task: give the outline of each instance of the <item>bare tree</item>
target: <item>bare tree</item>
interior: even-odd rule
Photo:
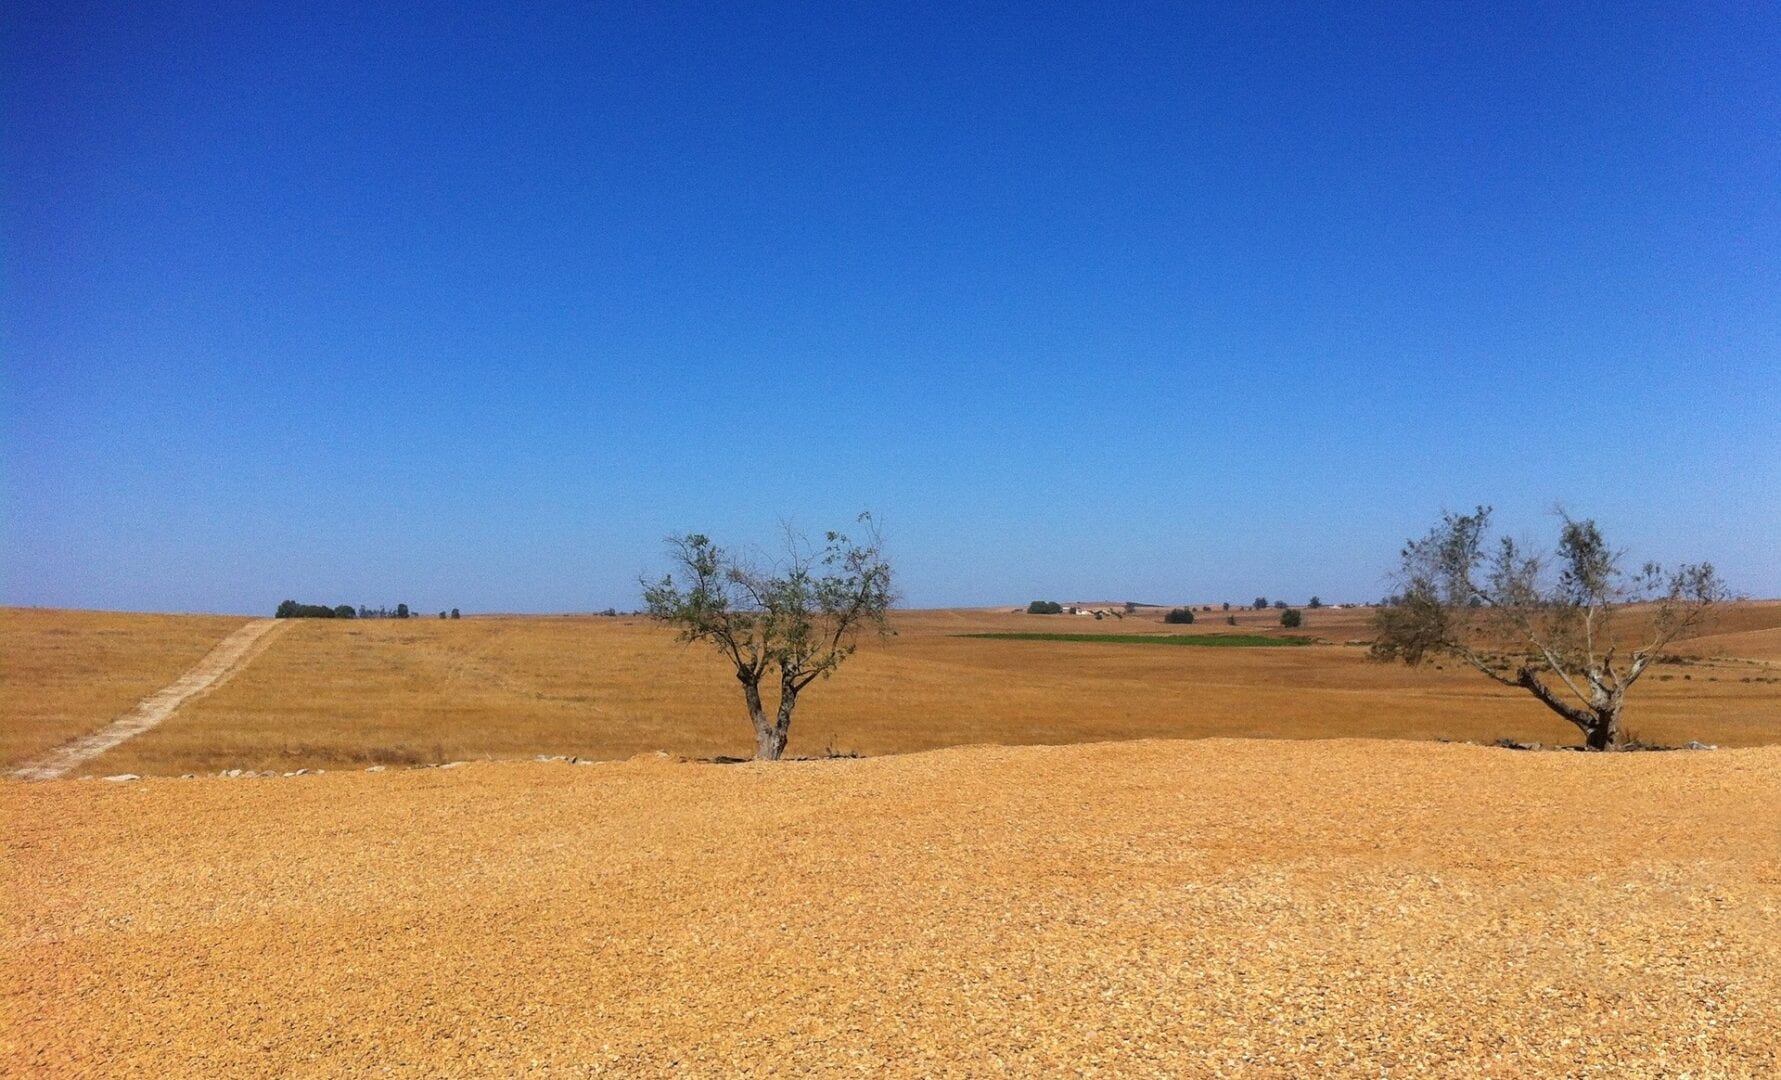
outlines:
[[[1712,606],[1730,598],[1711,564],[1685,564],[1668,573],[1652,562],[1633,574],[1622,569],[1623,553],[1610,549],[1593,520],[1575,521],[1565,514],[1556,552],[1550,556],[1527,551],[1507,536],[1486,547],[1490,508],[1480,507],[1471,515],[1447,514],[1423,539],[1410,541],[1401,553],[1400,595],[1376,613],[1372,657],[1418,665],[1431,655],[1453,655],[1499,683],[1523,689],[1583,732],[1589,750],[1615,749],[1623,739],[1621,719],[1626,691],[1678,639],[1698,628]],[[1642,618],[1636,636],[1616,637],[1616,617],[1625,614]],[[1630,638],[1639,643],[1622,657],[1619,646]]]
[[[777,760],[783,755],[798,697],[815,679],[830,676],[855,649],[862,631],[888,632],[888,610],[892,600],[890,567],[883,557],[881,540],[869,513],[858,518],[869,535],[857,543],[842,533],[827,532],[823,548],[816,549],[788,531],[786,556],[780,564],[765,570],[729,553],[699,533],[668,538],[668,551],[685,584],[668,575],[655,583],[643,582],[647,614],[679,627],[681,641],[709,641],[734,667],[755,733],[757,760]],[[769,675],[777,675],[779,699],[775,713],[768,717],[760,686]]]

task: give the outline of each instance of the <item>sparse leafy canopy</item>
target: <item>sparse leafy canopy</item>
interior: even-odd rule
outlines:
[[[1281,612],[1280,621],[1283,628],[1298,628],[1302,623],[1302,614],[1298,609],[1288,608]]]
[[[1582,731],[1591,750],[1612,748],[1622,740],[1620,719],[1626,691],[1679,638],[1696,630],[1714,606],[1730,597],[1711,564],[1688,564],[1669,572],[1650,562],[1631,574],[1622,568],[1622,554],[1608,546],[1595,522],[1563,516],[1559,542],[1551,557],[1525,550],[1509,536],[1487,544],[1490,508],[1480,506],[1471,514],[1448,514],[1422,539],[1410,541],[1401,552],[1400,593],[1375,613],[1374,658],[1418,664],[1435,655],[1455,656],[1497,682],[1525,690]],[[1632,603],[1643,622],[1635,645],[1616,665],[1622,642],[1615,623]]]
[[[677,627],[684,642],[708,641],[734,666],[756,734],[756,758],[776,760],[783,754],[797,697],[812,681],[831,675],[855,650],[862,632],[888,633],[888,610],[892,601],[891,570],[869,513],[858,519],[869,535],[860,543],[839,532],[827,532],[823,548],[813,549],[799,537],[787,534],[787,554],[779,565],[766,569],[739,558],[698,533],[668,539],[670,557],[682,576],[678,582],[672,574],[643,585],[648,614]],[[771,673],[777,676],[781,698],[775,715],[769,719],[760,695],[760,683]]]

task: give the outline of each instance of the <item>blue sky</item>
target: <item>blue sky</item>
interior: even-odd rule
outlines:
[[[1516,535],[1550,539],[1553,503],[1594,519],[1637,559],[1710,559],[1746,594],[1781,596],[1781,9],[1770,3],[1591,9],[1571,4],[1233,11],[1177,5],[810,7],[616,5],[103,5],[22,3],[4,13],[3,297],[4,579],[0,603],[267,613],[280,599],[524,611],[630,608],[668,533],[695,529],[743,546],[769,542],[783,519],[815,532],[876,511],[911,605],[1014,603],[1040,597],[1198,601],[1378,597],[1399,545],[1448,509],[1489,502]]]

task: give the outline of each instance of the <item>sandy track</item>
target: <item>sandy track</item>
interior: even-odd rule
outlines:
[[[0,784],[0,855],[8,897],[0,978],[0,1074],[160,1076],[1022,1075],[1773,1076],[1781,1061],[1781,749],[1585,757],[1413,743],[1213,741],[952,750],[893,758],[728,767],[643,761],[588,766],[518,763],[271,779]]]
[[[180,677],[99,730],[63,744],[16,769],[11,776],[26,780],[53,780],[122,743],[163,723],[187,702],[222,685],[270,643],[272,632],[286,625],[281,620],[267,619],[250,622],[223,639],[220,643]]]

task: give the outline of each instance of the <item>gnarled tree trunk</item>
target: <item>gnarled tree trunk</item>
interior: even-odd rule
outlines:
[[[769,717],[761,697],[758,681],[752,681],[742,680],[750,718],[756,737],[755,760],[777,761],[782,757],[788,742],[789,730],[798,692],[794,686],[782,685],[780,703],[774,715]]]
[[[1590,726],[1585,730],[1586,746],[1592,750],[1609,750],[1619,748],[1623,735],[1620,724],[1620,716],[1622,705],[1622,693],[1617,690],[1598,690],[1592,696],[1591,710],[1592,714]]]
[[[785,742],[784,730],[775,720],[768,717],[760,693],[758,678],[754,680],[739,677],[742,682],[749,715],[756,737],[755,760],[778,760],[783,753]]]
[[[1621,741],[1620,713],[1623,701],[1623,689],[1601,689],[1593,692],[1590,707],[1586,709],[1569,703],[1542,682],[1532,668],[1524,667],[1519,671],[1516,684],[1526,689],[1550,709],[1579,728],[1584,735],[1586,748],[1594,751],[1615,749]]]
[[[799,691],[789,678],[782,678],[780,702],[771,728],[762,730],[757,741],[757,760],[780,760],[789,741],[789,730]]]

